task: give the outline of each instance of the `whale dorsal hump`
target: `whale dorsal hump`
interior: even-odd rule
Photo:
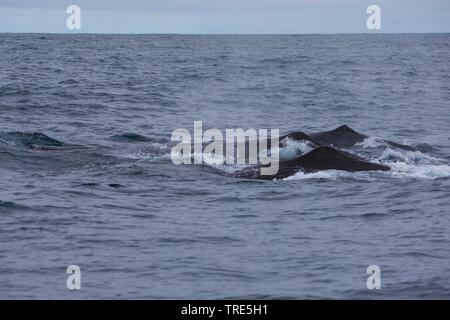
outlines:
[[[332,132],[353,133],[358,133],[347,125],[343,125],[339,127],[331,131],[334,131]]]

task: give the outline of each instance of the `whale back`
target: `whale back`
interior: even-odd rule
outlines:
[[[347,126],[348,125],[343,125],[333,130],[313,133],[309,135],[313,141],[321,145],[329,146],[333,146],[338,148],[355,146],[354,145],[365,140],[368,136],[361,134]]]
[[[362,158],[359,158],[347,152],[326,146],[321,146],[295,159],[280,162],[278,171],[275,175],[267,176],[259,175],[258,178],[267,180],[278,179],[282,179],[290,176],[300,171],[307,173],[315,172],[323,170],[340,170],[352,172],[365,171],[386,171],[390,170],[390,167],[375,163],[370,162]]]
[[[362,158],[353,155],[347,152],[326,146],[322,146],[315,149],[297,159],[297,162],[304,168],[305,172],[312,172],[322,170],[328,170],[332,169],[337,170],[342,170],[351,172],[366,171],[387,171],[391,169],[387,166],[370,162]]]

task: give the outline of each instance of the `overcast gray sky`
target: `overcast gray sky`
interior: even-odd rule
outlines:
[[[0,32],[36,32],[71,33],[75,32],[98,33],[255,33],[265,34],[276,33],[290,34],[303,33],[360,33],[369,32],[366,26],[367,13],[366,8],[373,3],[381,7],[381,32],[393,33],[402,32],[450,32],[450,0],[266,0],[100,0],[0,0]],[[74,31],[66,29],[66,20],[69,16],[65,9],[73,3],[81,7],[81,30]]]

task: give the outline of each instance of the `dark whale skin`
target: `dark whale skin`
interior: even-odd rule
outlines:
[[[358,143],[363,142],[369,136],[359,133],[346,125],[343,125],[333,130],[307,134],[301,131],[297,131],[286,134],[281,136],[280,139],[281,143],[285,138],[289,138],[293,140],[302,140],[311,142],[318,146],[332,146],[338,148],[344,148],[351,147]],[[408,145],[402,144],[387,140],[383,140],[389,145],[401,149],[409,151],[416,151],[416,149]],[[282,142],[280,145],[283,146]]]
[[[238,177],[268,180],[279,179],[283,179],[293,175],[298,172],[309,173],[326,170],[340,170],[352,172],[367,171],[389,171],[391,167],[379,164],[373,163],[361,158],[358,158],[351,154],[328,146],[321,146],[301,156],[291,160],[283,161],[279,162],[279,169],[277,173],[273,175],[261,175],[259,170],[247,170],[236,173]]]

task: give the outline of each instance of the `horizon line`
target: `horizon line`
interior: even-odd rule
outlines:
[[[127,32],[129,33],[115,33],[93,32],[76,32],[78,31],[70,32],[1,32],[0,30],[0,34],[37,34],[60,35],[185,35],[189,36],[204,35],[246,35],[244,36],[253,35],[259,35],[263,36],[272,35],[282,35],[280,36],[293,35],[378,35],[390,35],[413,34],[450,34],[450,31],[436,32],[381,32],[377,31],[373,32],[358,32],[336,33],[165,33],[161,32],[147,33]]]

